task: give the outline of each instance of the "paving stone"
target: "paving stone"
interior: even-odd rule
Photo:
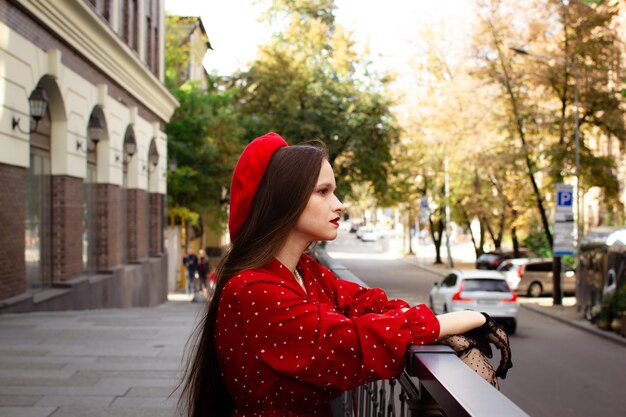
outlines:
[[[60,407],[48,417],[166,417],[181,416],[178,414],[174,414],[174,410],[170,409],[161,409],[153,407],[139,408],[141,407],[110,407],[106,408],[84,407]],[[19,416],[11,416],[14,417],[21,417]]]
[[[94,395],[107,395],[120,396],[125,394],[130,389],[130,385],[123,385],[113,386],[104,384],[100,385],[99,383],[88,387],[64,386],[0,386],[0,395],[84,395],[89,396]]]
[[[99,380],[99,378],[88,375],[78,375],[74,374],[71,378],[66,379],[44,378],[22,378],[0,379],[0,386],[44,386],[94,386]]]
[[[76,371],[72,369],[65,369],[61,370],[55,369],[39,369],[31,368],[29,369],[0,369],[0,378],[32,378],[37,377],[42,378],[69,379]]]
[[[178,378],[179,374],[178,370],[170,371],[164,371],[156,370],[152,371],[148,370],[130,370],[126,367],[121,369],[111,370],[96,370],[92,369],[88,370],[81,370],[76,372],[77,376],[87,377],[108,378],[117,378],[140,379],[168,379],[172,380]]]
[[[46,407],[50,406],[54,407],[63,406],[79,406],[102,407],[107,407],[112,404],[116,397],[112,396],[71,396],[45,395],[35,405],[39,407]]]
[[[17,360],[11,361],[6,361],[2,360],[0,363],[0,370],[7,370],[11,369],[26,370],[30,369],[49,370],[53,369],[56,370],[62,369],[67,363],[60,363],[56,361],[52,362],[26,361]]]
[[[0,407],[0,417],[48,417],[52,415],[52,413],[58,410],[54,407]]]
[[[35,405],[38,400],[42,398],[42,396],[32,395],[0,395],[0,407],[13,406],[31,406]]]
[[[4,345],[4,340],[0,344],[3,348],[0,348],[0,356],[4,357],[9,356],[26,356],[41,357],[47,355],[49,352],[49,350],[37,349],[31,349],[33,348],[26,349],[14,348],[10,348]]]
[[[125,395],[126,398],[131,397],[155,397],[166,398],[170,397],[175,399],[177,401],[180,394],[180,389],[173,391],[173,387],[132,387]]]
[[[167,398],[163,397],[159,398],[151,397],[118,397],[113,401],[112,406],[113,407],[119,406],[126,407],[157,408],[162,408],[167,409],[174,410],[176,406],[177,399],[173,398]]]
[[[0,315],[0,417],[149,417],[174,417],[180,391],[178,387],[184,365],[183,354],[190,335],[205,306],[186,302],[173,301],[154,308],[142,308],[13,314]]]

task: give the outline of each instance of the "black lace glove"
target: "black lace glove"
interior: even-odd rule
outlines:
[[[465,334],[460,335],[450,335],[441,339],[440,343],[450,346],[455,352],[459,358],[463,362],[472,369],[480,376],[497,389],[500,389],[495,371],[486,358],[492,356],[491,348],[489,344],[477,339],[471,335]]]
[[[481,326],[470,331],[465,334],[471,338],[478,340],[480,344],[485,344],[493,343],[501,353],[500,363],[496,371],[496,376],[505,379],[508,371],[513,365],[511,359],[511,353],[508,335],[488,314],[483,312],[482,314],[486,318],[486,322]],[[481,348],[481,352],[485,353]],[[488,357],[492,355],[484,355]]]

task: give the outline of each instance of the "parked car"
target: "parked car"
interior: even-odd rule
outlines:
[[[526,257],[527,255],[526,251],[522,250],[516,255],[514,251],[498,252],[488,252],[484,253],[477,258],[476,263],[476,268],[479,269],[496,270],[497,268],[504,260],[523,257]]]
[[[363,241],[374,241],[378,240],[381,236],[381,234],[377,229],[372,226],[362,226],[357,232],[357,237],[361,239]]]
[[[534,260],[510,267],[517,276],[517,285],[514,286],[514,290],[518,293],[533,297],[537,297],[552,294],[553,290],[553,281],[552,272],[553,262],[551,259],[545,260]],[[561,288],[563,293],[570,294],[575,293],[576,287],[576,276],[575,272],[568,264],[561,263]],[[507,268],[506,263],[500,270]],[[504,271],[508,274],[511,271]]]
[[[501,273],[506,277],[507,282],[512,290],[516,291],[524,272],[524,266],[529,263],[536,262],[540,262],[545,261],[545,259],[539,258],[515,258],[513,259],[503,260],[497,268],[496,270]]]
[[[511,334],[515,333],[517,325],[517,313],[518,309],[517,294],[511,290],[504,275],[496,271],[474,270],[452,270],[440,283],[436,282],[430,292],[429,299],[430,306],[435,314],[439,314],[456,311],[473,310],[487,313],[503,326],[506,331]]]

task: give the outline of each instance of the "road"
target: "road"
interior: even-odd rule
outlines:
[[[623,417],[626,412],[626,347],[526,309],[520,307],[517,333],[511,337],[514,367],[510,370],[507,379],[501,382],[502,392],[532,417],[584,416]],[[410,261],[397,255],[388,248],[395,246],[386,242],[361,242],[353,235],[343,231],[337,240],[326,247],[329,253],[343,264],[370,286],[384,288],[391,298],[400,298],[412,303],[426,303],[433,282],[441,279],[440,275],[419,267],[419,262]],[[522,298],[521,303],[530,301]]]

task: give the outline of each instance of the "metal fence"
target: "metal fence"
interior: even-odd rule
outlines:
[[[459,359],[451,348],[441,345],[410,346],[406,355],[405,370],[398,379],[386,381],[374,381],[342,395],[333,404],[333,413],[335,417],[521,417],[528,415],[500,392],[479,376]],[[317,248],[315,255],[318,261],[330,269],[340,278],[358,283],[363,286],[368,286],[344,266],[329,256],[323,248]]]

